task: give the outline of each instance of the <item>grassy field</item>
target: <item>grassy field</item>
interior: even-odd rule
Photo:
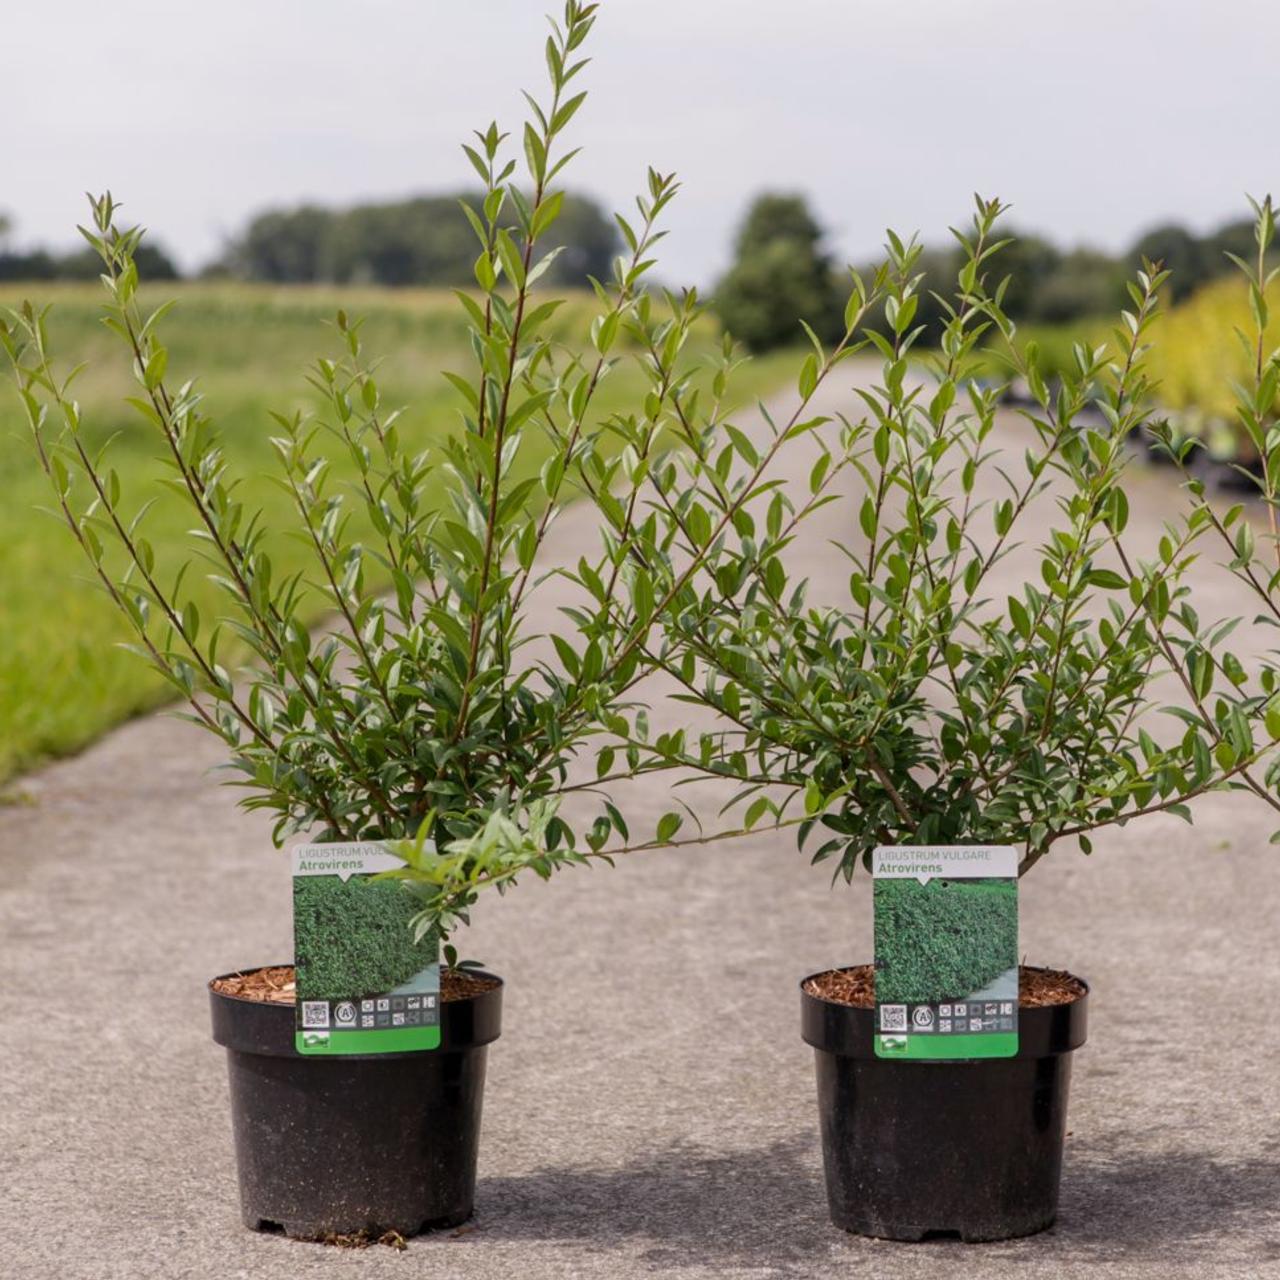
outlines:
[[[148,300],[181,299],[164,324],[171,382],[198,376],[236,471],[245,476],[245,504],[262,506],[269,528],[283,528],[289,519],[288,500],[269,479],[276,472],[269,411],[315,406],[317,399],[303,378],[318,355],[339,355],[329,321],[339,305],[366,318],[364,337],[369,354],[383,359],[378,381],[386,402],[405,405],[404,438],[426,442],[447,427],[460,401],[440,371],[465,366],[466,350],[459,306],[449,293],[190,285],[168,288]],[[38,509],[52,497],[38,465],[8,376],[0,390],[0,771],[0,782],[43,759],[77,750],[114,725],[167,699],[167,690],[136,656],[117,647],[130,633],[109,602],[88,580],[88,567],[66,528]],[[26,296],[55,303],[49,333],[64,370],[84,359],[92,365],[75,386],[86,420],[100,440],[116,432],[114,462],[134,503],[159,496],[146,522],[164,582],[190,553],[190,515],[155,479],[162,474],[154,435],[122,399],[136,392],[120,343],[99,324],[99,288],[0,285],[0,305],[13,305]],[[786,354],[764,358],[740,370],[737,387],[745,401],[781,387],[799,362]],[[641,386],[642,374],[627,364],[603,382],[594,404],[601,415],[621,405]],[[560,311],[566,343],[586,332],[593,301],[585,296]],[[306,559],[301,543],[277,535],[272,551],[277,571]],[[216,589],[202,582],[205,616],[216,610]],[[709,324],[699,346],[709,356],[716,338]]]

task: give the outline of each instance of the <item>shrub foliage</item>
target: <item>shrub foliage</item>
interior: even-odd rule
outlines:
[[[222,739],[249,806],[273,814],[275,835],[388,842],[423,902],[413,930],[450,932],[485,890],[632,851],[746,833],[770,816],[848,876],[876,843],[1019,843],[1026,871],[1057,842],[1156,811],[1186,814],[1186,800],[1214,788],[1243,787],[1279,808],[1271,751],[1280,735],[1278,676],[1268,665],[1253,675],[1226,646],[1232,623],[1198,616],[1185,576],[1206,534],[1235,547],[1235,569],[1254,572],[1250,522],[1198,500],[1150,546],[1134,543],[1124,482],[1130,436],[1150,425],[1149,335],[1164,272],[1147,263],[1131,287],[1113,351],[1081,346],[1059,389],[1047,386],[1033,344],[1018,346],[998,272],[1000,202],[978,199],[934,359],[918,364],[921,245],[890,233],[886,261],[866,278],[855,272],[833,338],[809,328],[792,408],[745,430],[731,395],[737,355],[727,343],[708,380],[691,368],[686,345],[702,308],[695,292],[656,294],[647,285],[675,178],[651,169],[634,213],[616,218],[623,243],[583,342],[566,347],[551,323],[560,301],[541,289],[559,255],[552,231],[564,209],[565,134],[586,97],[579,82],[597,6],[569,0],[544,49],[549,82],[514,143],[493,123],[464,148],[485,195],[462,211],[475,240],[474,290],[459,291],[473,362],[447,375],[458,393],[459,425],[425,451],[406,448],[355,319],[336,316],[337,349],[310,370],[326,411],[272,415],[273,446],[313,573],[274,572],[259,515],[245,503],[197,383],[170,366],[162,308],[144,312],[138,294],[140,229],[120,226],[112,196],[97,198],[86,237],[103,264],[106,325],[123,343],[137,387],[130,404],[157,443],[196,528],[195,571],[210,573],[223,594],[217,617],[196,606],[180,575],[161,581],[141,509],[83,421],[71,371],[55,366],[43,311],[29,304],[5,315],[0,334],[55,502],[104,590],[134,627],[137,652],[189,702],[191,719]],[[651,835],[633,834],[609,793],[614,782],[675,767],[738,783],[739,827],[681,836],[682,812],[663,813]],[[788,552],[800,522],[842,496],[848,501],[847,600],[814,603]],[[1001,457],[992,440],[1003,392],[975,381],[975,351],[995,333],[1034,396],[1018,457]],[[639,685],[656,671],[719,716],[719,729],[650,734]],[[547,564],[546,534],[558,510],[578,492],[597,504],[603,540],[568,565]],[[840,365],[861,351],[879,357],[878,374],[846,417],[822,413],[814,401]],[[1274,457],[1277,366],[1259,341],[1243,421]],[[551,573],[577,593],[549,636],[530,630],[527,605]],[[621,360],[635,361],[646,381],[631,407],[599,415],[593,397]],[[777,456],[801,440],[816,450],[806,490],[788,492],[770,472]],[[1036,567],[998,600],[992,574],[1023,538],[1034,545]],[[336,617],[332,633],[314,636],[299,602],[316,582]],[[588,795],[595,815],[575,831],[558,807],[569,791]],[[220,656],[228,632],[248,646],[255,664],[232,673]],[[1177,691],[1162,730],[1148,717],[1164,679]],[[537,434],[551,453],[540,470],[516,465]],[[441,477],[446,509],[423,504],[429,477]],[[333,454],[351,460],[354,484],[334,482]],[[393,583],[389,598],[370,583],[375,562]],[[374,536],[356,536],[351,510],[361,509]],[[1264,326],[1266,280],[1250,284]],[[1280,460],[1266,490],[1274,510]]]
[[[283,572],[271,562],[261,514],[248,504],[221,444],[214,411],[163,342],[167,306],[144,311],[139,296],[140,227],[122,226],[111,194],[94,199],[86,238],[101,262],[107,327],[122,341],[137,388],[129,403],[169,466],[168,484],[189,507],[197,555],[173,578],[158,571],[146,515],[74,398],[76,372],[55,364],[44,311],[29,303],[5,315],[0,335],[55,503],[103,589],[133,627],[136,652],[189,703],[189,718],[223,740],[248,808],[271,813],[277,842],[303,830],[317,840],[384,841],[406,862],[393,877],[413,883],[424,903],[413,930],[450,932],[484,888],[507,888],[517,877],[671,842],[684,818],[663,813],[651,835],[635,834],[608,795],[611,783],[666,764],[640,755],[648,730],[636,686],[652,668],[649,645],[661,615],[704,558],[699,552],[656,591],[636,550],[642,529],[661,558],[669,538],[656,528],[646,495],[669,474],[676,404],[691,410],[698,381],[713,383],[697,419],[723,435],[732,349],[722,352],[711,379],[689,364],[685,345],[701,311],[695,294],[657,295],[647,291],[662,215],[678,189],[673,177],[650,169],[634,212],[615,219],[625,247],[596,289],[595,311],[581,340],[567,344],[556,318],[562,300],[544,289],[564,251],[555,234],[567,202],[562,176],[574,153],[563,140],[583,101],[583,48],[598,6],[569,0],[544,49],[549,84],[514,141],[493,122],[463,148],[485,194],[460,212],[472,239],[471,288],[456,295],[468,327],[470,366],[445,374],[457,393],[458,425],[421,451],[407,446],[355,317],[335,316],[336,347],[309,370],[325,411],[273,413],[269,427],[296,534],[311,553],[311,572]],[[583,491],[600,503],[604,536],[569,566],[546,563],[546,537],[558,510]],[[599,413],[595,394],[623,359],[644,370],[644,387],[629,410]],[[528,626],[528,604],[552,574],[578,591],[546,637]],[[756,491],[785,437],[779,432],[717,519],[725,525]],[[306,593],[318,587],[334,614],[335,629],[318,636],[307,625]],[[566,791],[588,791],[595,815],[576,831],[558,811]],[[191,573],[207,573],[222,592],[217,612],[199,607],[186,584]],[[233,672],[223,661],[228,633],[250,650],[252,666]],[[569,783],[569,765],[584,754],[594,761],[594,783]],[[359,509],[373,536],[358,534],[351,512]],[[535,640],[546,639],[547,657],[529,658]],[[445,508],[424,501],[440,482]],[[334,456],[346,461],[344,483],[335,477]]]
[[[401,883],[353,876],[345,881],[336,876],[300,876],[294,882],[295,955],[297,959],[299,988],[312,998],[333,1000],[354,999],[387,992],[409,979],[437,960],[436,938],[429,932],[418,938],[411,926],[421,910],[421,902]]]
[[[1250,669],[1227,645],[1237,620],[1202,617],[1186,574],[1211,541],[1225,541],[1239,570],[1253,557],[1253,531],[1241,505],[1219,514],[1191,481],[1192,504],[1153,536],[1130,530],[1126,478],[1134,434],[1160,431],[1146,365],[1164,272],[1149,262],[1135,279],[1112,346],[1078,346],[1058,388],[1047,385],[1033,342],[1021,347],[1002,304],[1000,202],[978,199],[971,227],[956,232],[963,254],[937,355],[917,357],[920,246],[890,234],[888,265],[875,277],[890,334],[864,330],[881,358],[878,378],[858,390],[864,411],[839,419],[839,447],[820,446],[806,493],[769,492],[761,520],[732,520],[697,579],[681,586],[667,622],[667,668],[730,728],[710,760],[687,755],[688,766],[739,781],[746,826],[768,819],[794,822],[817,862],[831,859],[847,878],[878,844],[1000,843],[1021,845],[1023,873],[1066,837],[1089,852],[1094,829],[1163,810],[1189,818],[1188,801],[1211,788],[1241,787],[1277,809],[1280,684],[1269,663]],[[847,569],[847,599],[811,601],[804,563],[788,553],[799,522],[847,492],[850,528],[836,548]],[[993,334],[1031,390],[1020,455],[1003,454],[992,438],[1006,389],[974,380],[975,352]],[[724,487],[713,451],[695,450],[682,460],[692,479],[669,516],[686,551],[705,547],[707,520],[693,517],[699,507],[722,508]],[[1280,369],[1258,340],[1253,391],[1240,409],[1247,430],[1277,451],[1273,402]],[[815,336],[800,384],[802,393],[849,347],[843,341],[830,350]],[[1035,568],[1003,578],[998,596],[992,573],[1021,542]],[[1274,579],[1260,569],[1251,572],[1274,617]],[[1255,276],[1255,312],[1266,320],[1262,275]],[[1280,463],[1266,490],[1273,518]]]
[[[1017,886],[1003,880],[951,880],[935,877],[924,884],[908,879],[877,879],[873,889],[876,920],[876,989],[879,1002],[930,1002],[971,995],[1017,963]]]

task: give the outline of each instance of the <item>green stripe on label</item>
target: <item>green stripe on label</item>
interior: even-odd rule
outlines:
[[[295,1031],[295,1047],[298,1053],[305,1056],[370,1055],[384,1053],[435,1050],[441,1044],[441,1031],[439,1026],[363,1030]]]
[[[1014,1032],[935,1035],[875,1035],[874,1052],[878,1058],[921,1061],[928,1060],[939,1061],[990,1058],[1016,1057],[1018,1049],[1018,1034]]]

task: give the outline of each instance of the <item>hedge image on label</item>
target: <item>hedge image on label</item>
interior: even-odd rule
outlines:
[[[437,942],[430,932],[415,944],[410,921],[422,906],[400,881],[322,875],[299,877],[294,882],[294,918],[298,989],[312,999],[353,1000],[390,991],[437,961]]]
[[[876,879],[873,891],[876,922],[876,989],[878,1002],[931,1003],[965,996],[984,988],[1017,964],[1017,882],[995,878],[954,879],[934,878],[923,884],[913,879]]]

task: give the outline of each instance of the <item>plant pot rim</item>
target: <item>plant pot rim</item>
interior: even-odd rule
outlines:
[[[208,980],[213,1040],[229,1050],[271,1057],[302,1057],[295,1048],[296,1002],[264,1001],[217,991],[213,985],[221,979],[280,965],[245,966]],[[426,1054],[465,1051],[479,1048],[496,1040],[500,1034],[504,979],[486,970],[474,970],[474,976],[491,979],[496,985],[475,995],[440,1003],[441,1044],[437,1049],[368,1055],[342,1055],[308,1059],[316,1064],[348,1062],[359,1059],[389,1060]]]
[[[875,1008],[852,1006],[812,994],[805,986],[811,979],[836,969],[857,966],[831,966],[808,975],[799,981],[802,1004],[801,1032],[803,1040],[819,1051],[852,1058],[874,1058]],[[1084,1044],[1087,1037],[1089,982],[1072,973],[1084,988],[1084,993],[1070,1003],[1019,1008],[1017,1058],[1041,1058],[1070,1052]],[[935,1066],[977,1066],[1004,1061],[1000,1059],[943,1060],[899,1063],[905,1069]]]

